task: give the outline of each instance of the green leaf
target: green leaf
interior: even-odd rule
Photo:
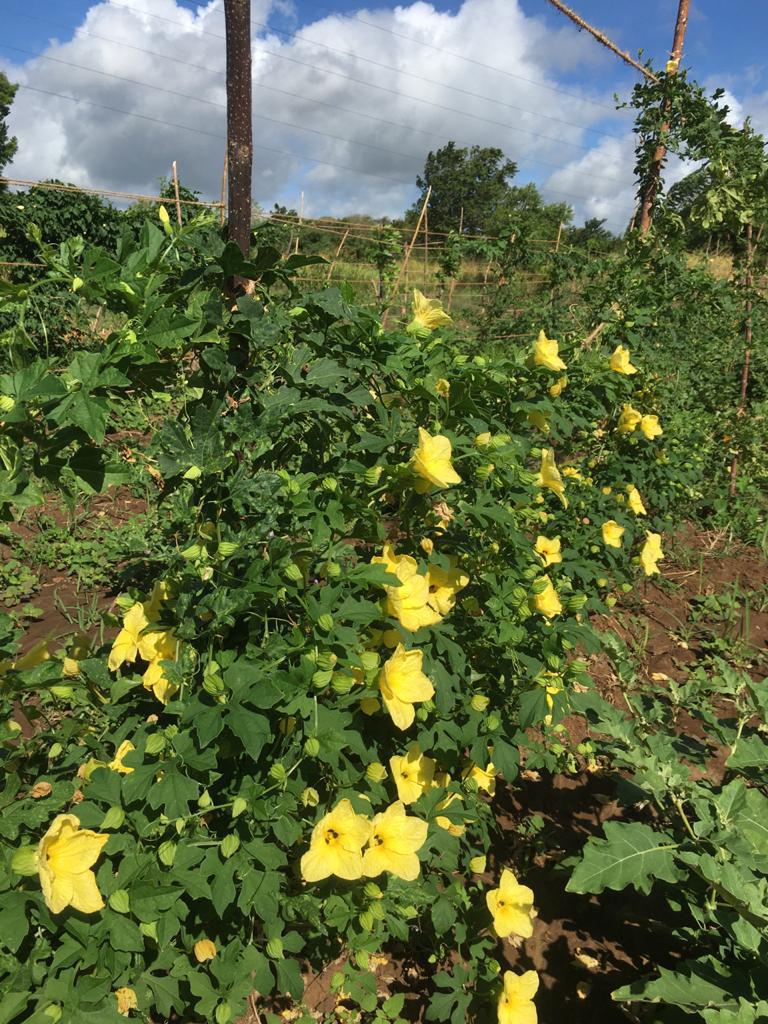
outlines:
[[[448,933],[456,920],[456,909],[452,902],[446,898],[440,898],[431,906],[431,917],[436,931],[438,935],[443,935]]]
[[[144,939],[137,925],[127,917],[119,914],[111,914],[109,920],[109,942],[114,950],[126,952],[141,952],[144,948]]]
[[[232,704],[229,708],[226,720],[226,724],[234,734],[242,743],[244,749],[252,759],[256,760],[271,736],[271,727],[268,719],[263,716],[250,711],[241,705]]]
[[[686,962],[676,972],[660,967],[658,979],[644,979],[623,987],[613,993],[613,998],[618,1001],[631,1002],[638,1001],[674,1005],[689,1011],[696,1011],[706,1008],[738,1009],[740,1000],[751,996],[749,979],[731,965],[719,964],[712,958]]]
[[[657,879],[673,882],[681,875],[675,865],[674,852],[680,847],[670,836],[642,823],[607,822],[604,827],[605,839],[591,837],[583,849],[582,857],[566,887],[568,892],[599,893],[606,889],[621,890],[630,885],[647,894]]]
[[[181,773],[175,765],[171,763],[164,768],[164,776],[150,790],[148,796],[148,803],[155,809],[163,807],[165,814],[170,818],[184,817],[188,814],[190,802],[198,798],[200,790],[198,784]]]

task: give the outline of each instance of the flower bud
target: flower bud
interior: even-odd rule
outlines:
[[[371,762],[366,768],[366,778],[373,783],[380,783],[387,778],[387,770],[380,762]]]
[[[338,488],[338,481],[333,477],[328,476],[323,478],[321,484],[322,488],[330,493],[334,493]]]
[[[480,712],[484,712],[487,708],[491,700],[486,695],[480,694],[474,694],[471,699],[471,706],[474,711]]]
[[[365,484],[369,487],[374,487],[378,485],[380,479],[384,469],[382,466],[375,466],[365,470],[364,477]]]
[[[428,713],[432,713],[436,710],[436,706],[433,700],[429,699],[422,702],[421,707]]]
[[[478,434],[475,438],[474,443],[475,447],[482,448],[491,445],[492,441],[492,434],[488,431]]]
[[[325,571],[325,575],[330,579],[336,579],[341,575],[342,569],[341,565],[337,562],[333,561],[326,562]]]
[[[364,893],[367,899],[372,900],[381,900],[383,897],[383,893],[380,887],[374,882],[367,882],[364,887]]]
[[[11,862],[11,867],[12,871],[21,876],[30,876],[38,873],[38,852],[36,847],[31,845],[27,845],[19,848],[14,852]]]
[[[312,684],[314,688],[321,689],[328,685],[330,683],[333,673],[329,670],[317,670],[312,676]]]
[[[487,731],[492,732],[497,730],[502,722],[497,712],[492,712],[487,716],[485,724]]]
[[[60,756],[63,752],[63,747],[61,743],[56,742],[51,745],[48,754],[48,760],[54,760]]]
[[[284,765],[280,762],[276,762],[271,765],[268,773],[269,777],[275,782],[281,785],[285,784],[287,780],[287,771]]]
[[[575,613],[584,608],[588,600],[587,594],[577,594],[570,596],[566,602],[566,608],[568,612]]]
[[[139,922],[139,929],[142,935],[156,942],[158,941],[157,922],[153,921],[154,922]]]
[[[217,553],[223,557],[229,557],[236,553],[240,546],[238,542],[223,541],[218,544]]]
[[[231,1007],[228,1001],[224,1000],[217,1005],[214,1015],[215,1024],[229,1024],[233,1016]]]
[[[327,670],[333,669],[338,660],[337,655],[332,652],[322,652],[316,656],[316,662],[318,669]]]
[[[201,810],[205,810],[212,806],[213,801],[207,789],[205,789],[197,801],[197,805]]]
[[[267,941],[266,948],[267,955],[273,959],[277,959],[279,960],[284,958],[283,941],[281,937],[273,937]]]
[[[420,546],[424,552],[428,555],[432,553],[434,549],[434,545],[433,541],[429,538],[423,538],[420,542]]]
[[[487,863],[485,854],[470,858],[469,865],[471,871],[476,874],[481,874],[485,872]]]
[[[308,807],[316,807],[319,803],[320,798],[317,790],[312,787],[307,787],[302,792],[299,799],[303,806]]]
[[[63,1012],[61,1005],[56,1003],[51,1003],[43,1010],[43,1014],[52,1021],[52,1024],[57,1024],[62,1020]]]
[[[232,818],[236,818],[246,811],[248,806],[247,801],[242,797],[239,796],[233,799],[231,811]]]
[[[305,741],[304,748],[304,753],[309,757],[315,758],[320,753],[320,741],[315,737],[310,737]]]
[[[328,633],[333,629],[334,623],[333,616],[328,613],[324,613],[319,616],[317,622],[318,628],[324,632]]]
[[[477,480],[480,482],[487,480],[491,476],[495,469],[495,466],[492,462],[484,465],[477,467],[475,475]]]
[[[39,799],[44,798],[50,795],[52,791],[52,787],[51,783],[45,781],[41,781],[32,786],[29,792],[30,797],[34,799]]]
[[[121,807],[117,806],[111,806],[103,818],[99,827],[102,829],[115,830],[121,828],[125,820],[125,813]]]
[[[605,602],[608,607],[612,608],[616,605],[617,601],[616,596],[611,594],[605,597]]]
[[[214,942],[205,938],[196,942],[193,948],[194,955],[198,963],[203,963],[214,959],[217,955],[217,950]]]
[[[358,918],[359,923],[364,932],[368,932],[372,930],[374,926],[374,919],[373,914],[367,910],[361,913]]]
[[[120,914],[127,914],[130,910],[130,902],[128,892],[124,889],[120,889],[113,892],[108,899],[108,903],[111,909]]]
[[[240,845],[240,839],[236,834],[230,833],[229,835],[225,836],[220,845],[220,851],[223,858],[228,859],[237,851]]]
[[[304,576],[302,570],[295,562],[290,562],[284,570],[284,576],[290,581],[296,584],[304,583]]]
[[[148,755],[156,755],[162,752],[166,744],[166,737],[161,733],[152,733],[147,739],[145,750]]]
[[[497,975],[501,973],[501,967],[497,962],[493,961],[486,961],[486,965],[490,971],[493,975]]]
[[[334,692],[340,695],[344,695],[349,693],[355,685],[355,681],[354,677],[346,673],[338,672],[334,672],[331,685]]]

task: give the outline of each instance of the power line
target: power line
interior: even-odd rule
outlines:
[[[375,121],[408,131],[409,130],[447,141],[447,136],[438,133],[382,118],[377,116],[295,93],[262,83],[253,82],[254,87],[270,91],[293,98]],[[226,109],[225,104],[217,104],[199,97],[181,93],[145,82],[126,78],[43,54],[3,44],[8,48],[46,60],[61,63],[97,74],[106,75],[134,84],[167,92],[180,97],[214,105]],[[197,64],[93,33],[80,28],[79,32],[93,38],[155,57],[159,57],[190,68],[223,77],[224,71]],[[380,147],[324,132],[263,115],[254,115],[266,120],[286,126],[327,136],[354,144],[382,150],[390,154],[421,161],[423,155],[397,153],[389,148]],[[536,157],[530,162],[557,169],[565,168],[568,164],[559,164]],[[625,184],[621,179],[600,175],[589,175],[593,179],[618,184]],[[35,22],[35,17],[14,10],[15,15]],[[470,141],[458,140],[463,145],[471,145]],[[515,161],[524,165],[526,161]]]

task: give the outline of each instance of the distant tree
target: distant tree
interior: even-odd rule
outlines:
[[[520,237],[551,240],[555,239],[560,223],[566,226],[571,222],[573,211],[566,203],[547,204],[535,184],[530,183],[521,186],[510,186],[488,223],[487,233],[501,236],[505,236],[515,233]]]
[[[18,147],[17,139],[9,135],[6,121],[18,87],[10,82],[4,73],[0,72],[0,173],[2,173],[5,166],[13,159]],[[0,183],[0,189],[5,188]]]
[[[406,215],[411,224],[417,218],[430,185],[432,189],[428,209],[429,229],[445,232],[458,229],[463,207],[463,226],[465,233],[477,234],[488,233],[509,195],[510,181],[518,171],[515,161],[506,159],[502,150],[495,147],[459,147],[452,141],[445,146],[428,154],[422,174],[417,177],[416,183],[421,196]]]
[[[605,251],[610,249],[617,241],[616,237],[608,229],[604,227],[605,219],[595,218],[588,218],[582,227],[571,227],[567,233],[567,242],[574,246],[583,246],[592,250]]]

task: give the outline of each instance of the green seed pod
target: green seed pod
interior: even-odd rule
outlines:
[[[367,910],[361,913],[358,918],[359,923],[364,932],[368,932],[372,930],[374,926],[374,919],[373,914]]]
[[[330,683],[333,673],[329,670],[319,670],[314,673],[312,677],[312,686],[317,689],[322,689]]]
[[[566,608],[568,612],[574,613],[578,612],[584,608],[588,600],[587,594],[577,594],[568,598],[566,602]]]
[[[436,706],[433,700],[429,699],[422,702],[421,706],[426,713],[432,713],[436,710]]]
[[[157,922],[153,921],[154,922],[139,922],[139,929],[142,935],[156,942],[158,941]]]
[[[316,662],[318,669],[325,670],[332,670],[335,666],[338,660],[337,655],[332,652],[322,652],[316,656]]]
[[[44,1009],[43,1014],[52,1021],[52,1024],[57,1024],[62,1020],[63,1014],[62,1007],[56,1003],[52,1003]]]
[[[232,818],[236,818],[246,811],[248,806],[247,801],[242,797],[239,796],[233,799],[231,811]]]
[[[368,909],[374,919],[380,921],[384,919],[385,913],[385,909],[381,902],[373,902],[369,905]]]
[[[212,806],[213,801],[207,789],[205,789],[197,801],[197,805],[201,810],[205,810]]]
[[[240,839],[236,834],[231,833],[222,840],[220,847],[220,851],[224,859],[228,859],[237,851],[240,846]]]
[[[302,792],[299,799],[303,806],[308,807],[316,807],[319,803],[320,798],[317,790],[312,787],[307,787]]]
[[[337,562],[333,561],[328,561],[325,566],[325,575],[330,579],[336,579],[341,575],[342,569],[341,565]]]
[[[380,665],[380,657],[378,653],[374,651],[363,651],[360,657],[365,672],[369,673],[377,671]]]
[[[285,784],[287,780],[287,771],[284,765],[280,762],[276,762],[271,765],[268,773],[270,778],[281,785]]]
[[[387,776],[387,771],[383,764],[376,762],[372,762],[366,768],[366,776],[368,780],[374,783],[381,783]]]
[[[491,435],[490,445],[491,449],[499,449],[504,447],[511,442],[511,436],[508,434]]]
[[[366,470],[364,476],[364,480],[367,486],[371,488],[377,486],[383,472],[383,466],[375,466]]]
[[[21,876],[30,876],[38,874],[38,852],[36,847],[31,845],[19,847],[14,853],[11,862],[11,867],[12,871]]]
[[[200,543],[195,543],[180,552],[181,557],[189,561],[195,561],[202,557],[205,553],[205,549]]]
[[[12,411],[16,404],[15,398],[7,395],[0,395],[0,414],[6,414]]]
[[[171,840],[167,840],[161,844],[158,850],[158,856],[160,860],[165,866],[170,867],[173,865],[176,855],[177,843]]]
[[[129,895],[127,891],[123,889],[119,889],[112,893],[108,898],[108,902],[111,909],[118,913],[125,914],[129,913],[130,909],[130,904]]]
[[[63,751],[63,747],[61,743],[56,742],[51,745],[48,754],[48,760],[54,760],[60,756]]]
[[[304,747],[304,751],[307,756],[314,758],[320,753],[320,741],[315,737],[309,737],[305,742]]]
[[[340,672],[334,672],[331,685],[334,692],[340,695],[348,694],[352,690],[355,685],[355,681],[354,677],[346,673]]]
[[[318,617],[317,624],[318,628],[324,632],[328,633],[334,628],[334,621],[333,616],[328,613],[323,613]]]
[[[482,694],[474,694],[470,702],[473,710],[480,712],[484,712],[487,708],[491,700],[486,696]]]
[[[285,578],[294,583],[297,584],[303,583],[304,577],[302,570],[295,562],[291,562],[285,567],[284,574]]]
[[[273,937],[267,941],[266,948],[267,955],[273,959],[280,960],[284,958],[283,940],[279,937]]]
[[[236,553],[240,546],[238,542],[223,541],[218,544],[217,553],[223,557],[228,557]]]
[[[207,666],[205,667],[202,686],[205,692],[213,696],[218,696],[224,693],[225,689],[225,685],[223,679],[218,671],[218,665],[214,670]]]
[[[379,886],[374,882],[367,882],[364,887],[364,895],[370,900],[381,900],[384,894]]]
[[[333,477],[328,476],[322,479],[322,488],[330,493],[334,493],[338,488],[338,481]]]
[[[497,712],[491,712],[486,719],[485,725],[488,732],[493,732],[497,730],[502,722]]]
[[[215,1024],[228,1024],[232,1020],[233,1014],[231,1007],[228,1001],[224,1000],[217,1005],[214,1015],[215,1020]]]
[[[362,970],[368,970],[370,966],[370,954],[365,950],[357,950],[354,954],[354,959],[357,966]]]
[[[117,806],[111,806],[100,823],[100,828],[114,830],[121,828],[125,820],[125,814],[122,808]]]
[[[147,739],[145,751],[148,755],[156,755],[162,752],[166,744],[166,737],[161,733],[152,733]]]

